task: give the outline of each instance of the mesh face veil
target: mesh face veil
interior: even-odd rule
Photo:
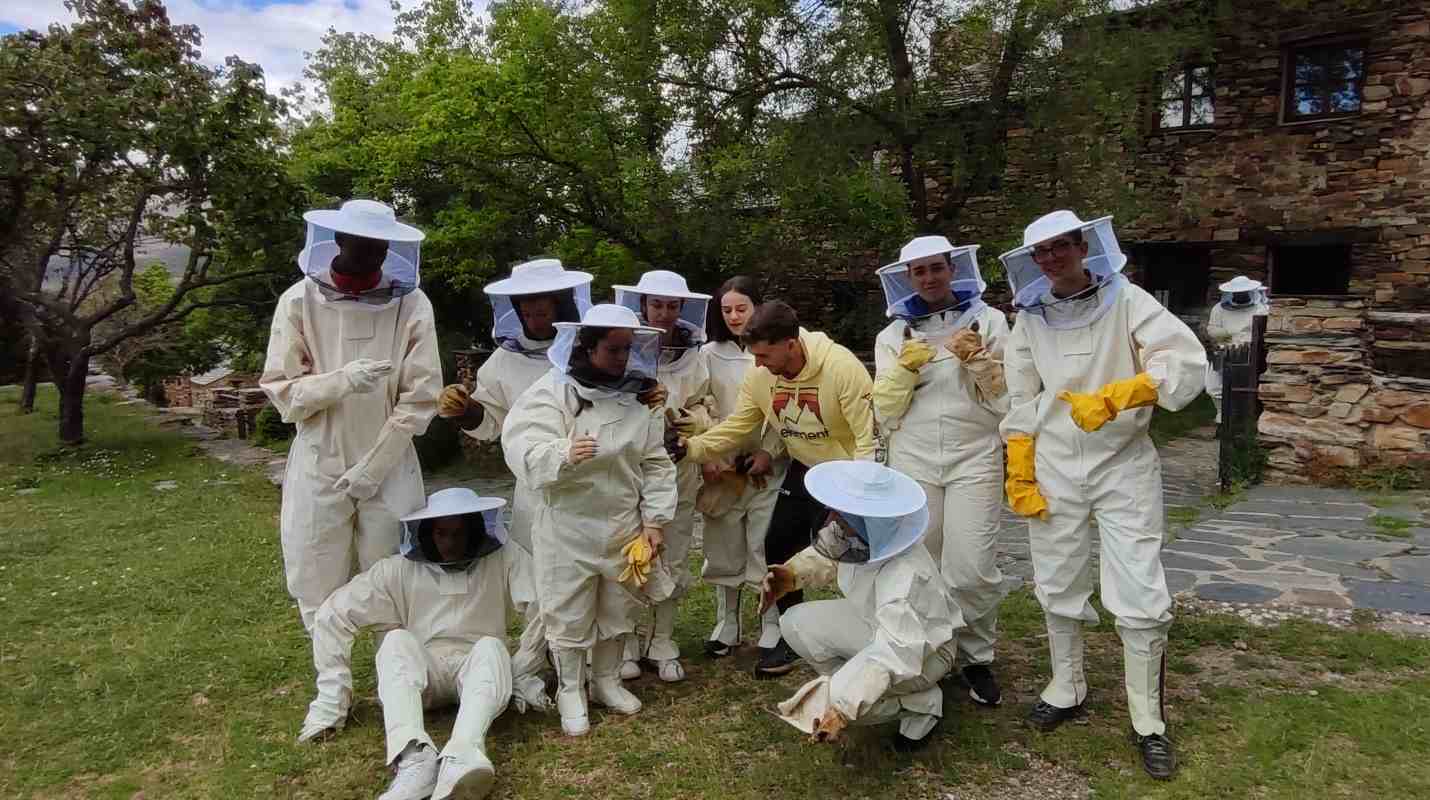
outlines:
[[[421,244],[424,235],[418,229],[397,222],[391,208],[371,200],[353,200],[344,203],[341,209],[308,211],[304,216],[307,226],[305,246],[298,256],[299,267],[319,288],[323,299],[330,302],[350,303],[354,308],[379,309],[418,288]],[[368,265],[375,266],[378,274],[375,278],[361,268]]]

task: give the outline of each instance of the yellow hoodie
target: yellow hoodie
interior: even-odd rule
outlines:
[[[799,338],[807,360],[802,370],[793,380],[780,377],[763,368],[749,369],[742,385],[735,410],[720,424],[688,440],[687,458],[698,463],[713,461],[741,450],[766,422],[780,438],[792,457],[807,466],[840,459],[873,459],[875,448],[872,405],[872,382],[866,367],[847,349],[833,342],[827,335],[800,329]]]

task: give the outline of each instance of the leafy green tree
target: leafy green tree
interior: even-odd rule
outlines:
[[[260,67],[230,58],[218,69],[199,63],[200,33],[192,26],[173,25],[158,0],[68,0],[78,22],[7,35],[0,39],[0,125],[7,133],[0,154],[5,179],[0,188],[0,293],[37,341],[60,393],[59,436],[67,444],[83,440],[83,397],[90,360],[201,310],[246,302],[227,293],[290,271],[301,194],[286,173],[281,101],[266,92]],[[145,309],[136,280],[142,250],[160,244],[183,247],[188,254],[167,299]]]

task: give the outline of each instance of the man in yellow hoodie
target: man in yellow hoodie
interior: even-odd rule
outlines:
[[[831,460],[873,460],[875,447],[872,404],[872,381],[868,371],[853,353],[824,334],[801,329],[795,311],[784,302],[774,301],[759,306],[742,336],[758,367],[746,375],[735,411],[721,423],[702,434],[683,440],[687,458],[701,464],[737,453],[766,424],[772,426],[793,459],[809,467]]]
[[[833,460],[874,460],[875,447],[872,402],[872,381],[868,370],[851,352],[822,333],[801,329],[796,312],[784,302],[771,301],[757,307],[741,338],[755,360],[756,368],[748,371],[741,386],[735,410],[724,421],[700,435],[681,440],[675,454],[703,464],[738,453],[768,425],[792,458],[765,542],[767,563],[780,564],[809,545],[811,533],[822,526],[827,511],[807,494],[803,478],[807,468]],[[763,649],[754,676],[768,679],[791,671],[799,657],[782,639],[775,647]],[[753,478],[768,473],[771,454],[757,450],[748,474]],[[803,599],[797,594],[783,598],[778,606],[781,612]]]

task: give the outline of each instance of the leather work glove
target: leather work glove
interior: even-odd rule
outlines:
[[[357,359],[341,367],[344,375],[353,391],[359,393],[368,393],[374,391],[379,385],[392,371],[393,365],[390,360]]]
[[[781,598],[799,588],[798,576],[792,568],[783,565],[777,564],[768,566],[767,572],[761,583],[761,599],[758,613],[762,614],[771,607]]]
[[[637,393],[637,400],[651,409],[656,410],[661,409],[665,404],[668,393],[664,386],[658,382],[654,382],[651,386]]]
[[[841,712],[832,707],[827,709],[816,724],[812,737],[814,742],[825,743],[835,743],[839,741],[844,730],[848,726],[848,721]]]
[[[1007,443],[1007,454],[1008,468],[1005,489],[1010,506],[1016,514],[1026,517],[1036,516],[1045,522],[1048,518],[1048,506],[1037,485],[1034,473],[1034,439],[1022,434],[1009,437]]]
[[[916,372],[933,358],[935,354],[935,349],[923,340],[911,338],[903,342],[897,359],[898,365],[911,372]]]
[[[1075,424],[1084,431],[1091,432],[1098,430],[1109,421],[1116,418],[1119,412],[1132,408],[1138,408],[1152,405],[1158,400],[1157,387],[1148,373],[1144,372],[1128,380],[1110,382],[1091,394],[1073,393],[1065,390],[1058,393],[1057,397],[1071,405],[1070,414]]]
[[[945,347],[958,358],[960,362],[967,363],[975,354],[984,349],[982,338],[976,331],[969,328],[961,328],[954,333],[946,343]]]
[[[688,437],[698,435],[713,426],[713,422],[707,409],[700,404],[691,408],[676,409],[672,424],[682,437]]]
[[[445,386],[439,396],[438,407],[438,416],[451,420],[464,430],[472,429],[481,424],[485,414],[484,408],[478,403],[472,402],[468,390],[461,383]]]

